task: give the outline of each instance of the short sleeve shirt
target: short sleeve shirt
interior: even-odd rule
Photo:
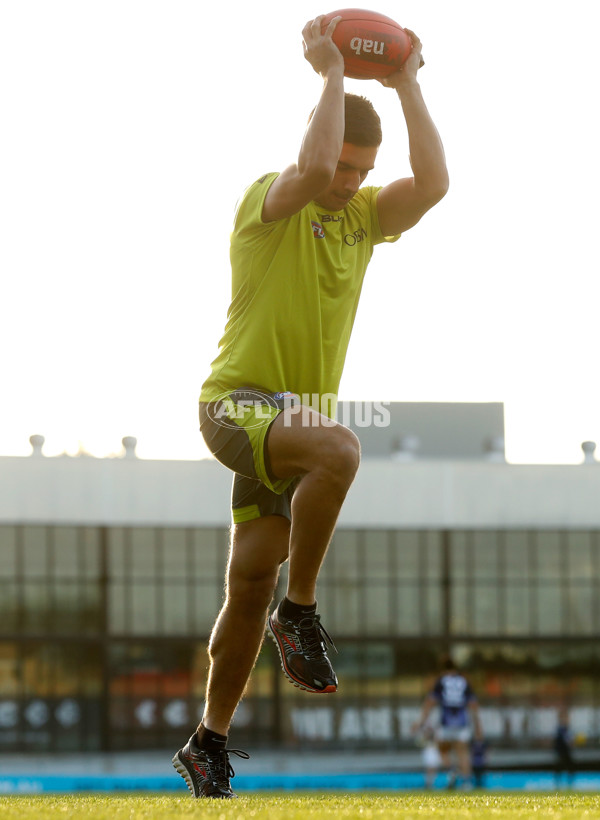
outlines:
[[[232,297],[224,333],[220,341],[218,354],[211,367],[211,374],[202,387],[201,401],[211,401],[224,392],[241,386],[260,388],[273,393],[286,391],[303,395],[337,394],[365,273],[375,245],[398,237],[384,237],[379,226],[376,204],[379,188],[366,186],[359,191],[342,211],[329,211],[312,202],[289,218],[264,223],[261,216],[267,191],[279,174],[270,172],[247,189],[237,208],[231,237]]]
[[[436,681],[432,693],[433,697],[438,701],[441,711],[441,726],[456,728],[467,726],[469,722],[468,709],[469,704],[476,700],[474,693],[467,679],[459,674],[447,674],[442,676]]]

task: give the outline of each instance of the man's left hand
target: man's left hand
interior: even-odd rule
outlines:
[[[412,45],[412,51],[402,66],[400,70],[391,74],[386,77],[379,80],[383,86],[398,90],[403,86],[411,83],[416,80],[417,71],[424,65],[424,61],[422,57],[422,45],[420,40],[414,32],[408,29],[404,29],[411,39]]]

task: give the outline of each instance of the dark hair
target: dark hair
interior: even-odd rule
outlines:
[[[349,93],[345,93],[345,121],[344,142],[361,147],[378,147],[382,141],[381,121],[371,102],[364,97]],[[314,108],[309,117],[309,123],[315,111]]]
[[[364,97],[353,94],[345,93],[345,123],[344,142],[361,147],[368,147],[379,146],[382,141],[381,121],[371,102]]]

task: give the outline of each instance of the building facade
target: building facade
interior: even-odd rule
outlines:
[[[437,459],[396,460],[366,457],[346,502],[319,583],[319,609],[339,651],[332,658],[341,683],[336,695],[319,697],[295,689],[283,678],[272,642],[266,642],[234,723],[235,742],[251,747],[400,748],[415,745],[410,729],[444,654],[450,652],[470,678],[481,701],[486,734],[494,744],[527,748],[548,746],[560,706],[569,707],[573,731],[589,744],[600,740],[600,470],[597,465],[543,466]],[[210,459],[193,462],[144,461],[134,458],[45,458],[39,454],[28,458],[0,458],[0,751],[35,749],[53,751],[117,750],[177,747],[202,716],[208,634],[221,603],[229,534],[230,473]],[[285,590],[285,566],[279,588]]]

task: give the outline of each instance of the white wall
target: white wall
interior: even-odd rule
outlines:
[[[338,525],[346,527],[418,528],[463,527],[544,527],[587,528],[600,527],[600,464],[547,466],[457,461],[418,461],[407,463],[365,458],[342,511]],[[0,457],[0,523],[36,523],[207,526],[228,526],[231,474],[214,460],[186,461],[147,461],[133,458],[33,457]]]

